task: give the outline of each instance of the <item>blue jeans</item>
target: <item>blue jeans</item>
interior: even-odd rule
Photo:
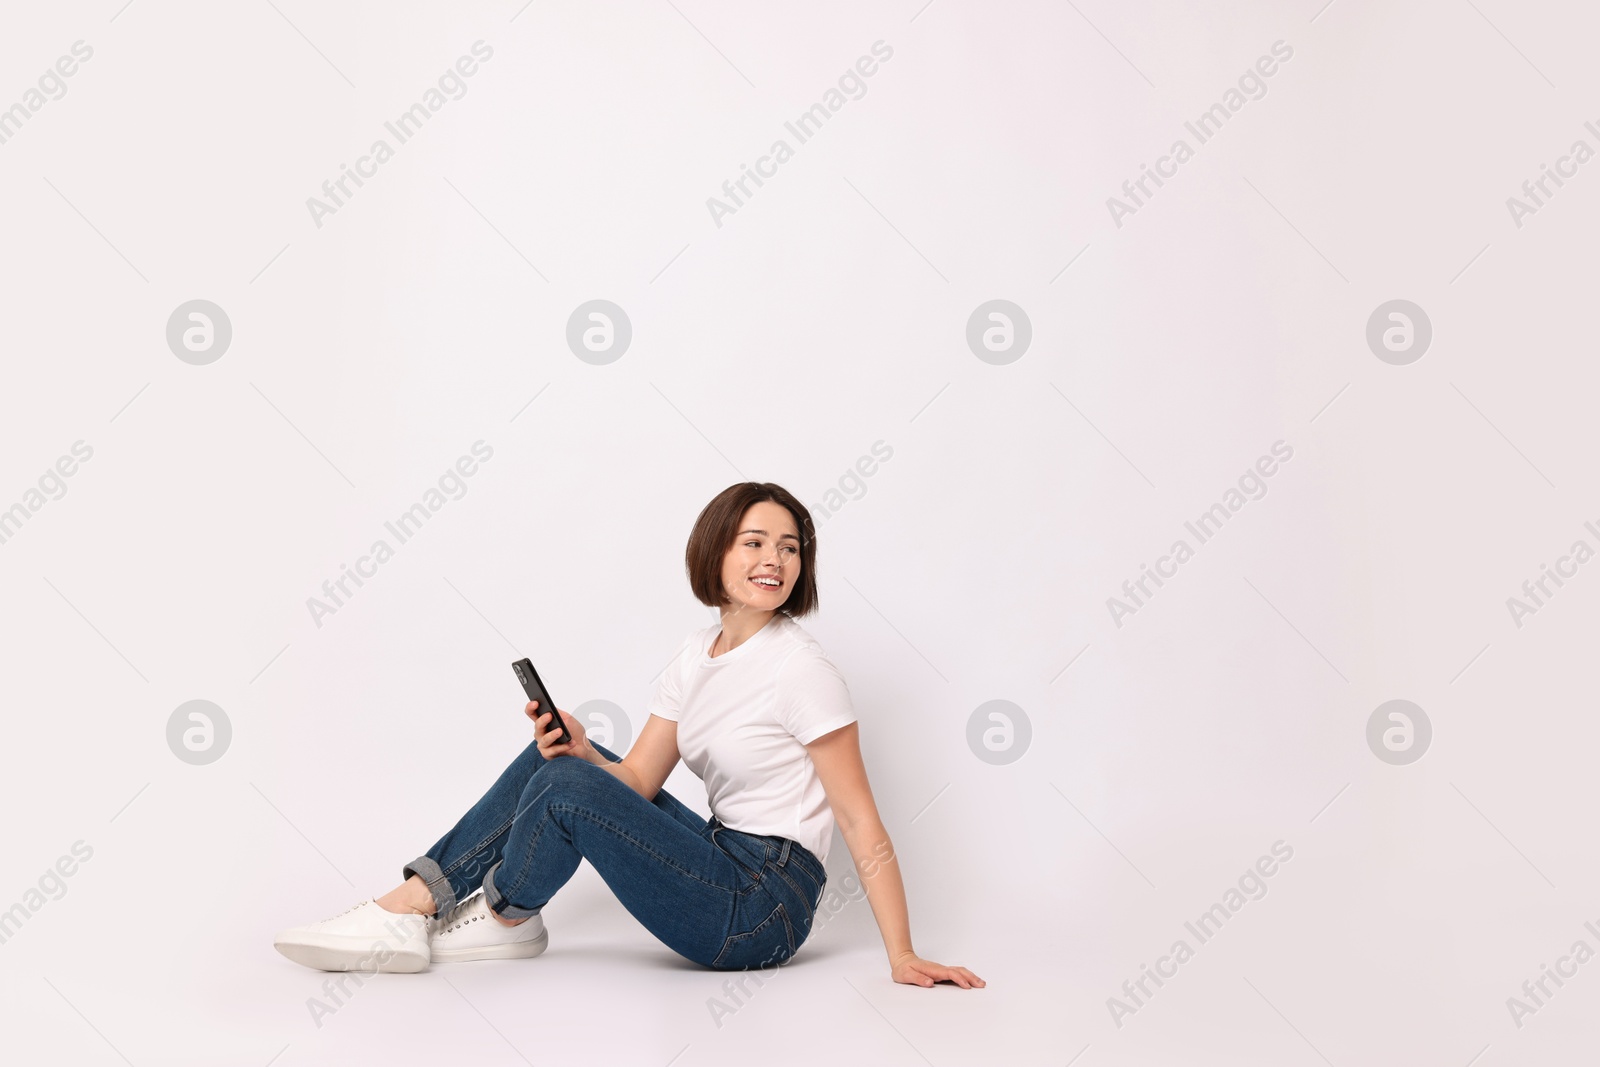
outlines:
[[[699,965],[721,970],[740,970],[782,963],[794,954],[809,935],[826,880],[823,864],[805,847],[785,837],[747,834],[702,818],[662,788],[651,802],[604,768],[570,755],[547,760],[531,742],[475,805],[432,848],[403,868],[403,879],[417,874],[426,882],[440,914],[481,886],[491,909],[507,919],[536,915],[586,858],[633,916],[670,949]],[[592,747],[613,763],[621,758],[597,743]]]

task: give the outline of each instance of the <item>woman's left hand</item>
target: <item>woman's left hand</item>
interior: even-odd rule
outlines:
[[[916,984],[931,988],[938,981],[950,981],[964,988],[983,988],[987,983],[965,967],[944,965],[923,959],[913,954],[907,954],[898,958],[892,965],[892,978],[896,983]]]

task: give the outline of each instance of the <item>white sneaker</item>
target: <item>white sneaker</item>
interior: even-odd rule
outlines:
[[[536,914],[514,926],[505,926],[491,913],[484,895],[479,891],[432,921],[431,959],[436,962],[458,962],[474,960],[536,957],[544,951],[548,943],[548,934],[540,914]]]
[[[289,928],[277,935],[273,945],[290,960],[312,968],[328,971],[343,971],[416,973],[426,969],[430,963],[429,917],[417,914],[398,914],[387,911],[370,899],[322,922]]]

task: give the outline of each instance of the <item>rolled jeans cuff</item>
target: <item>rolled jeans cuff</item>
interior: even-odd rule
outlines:
[[[435,915],[442,915],[456,904],[456,899],[453,889],[438,862],[424,854],[413,860],[403,868],[402,880],[408,879],[413,875],[421,876],[433,898],[436,908]]]
[[[513,919],[527,918],[539,914],[542,909],[538,908],[530,909],[516,906],[506,900],[494,885],[494,876],[501,866],[501,861],[498,861],[485,872],[483,886],[486,902],[489,908],[502,918]]]

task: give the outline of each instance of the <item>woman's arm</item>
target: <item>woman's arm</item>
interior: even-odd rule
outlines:
[[[646,788],[626,765],[623,760],[613,761],[591,747],[584,756],[586,760],[605,769],[647,800],[653,799],[653,794],[646,794]]]
[[[892,978],[897,982],[930,986],[944,979],[966,988],[982,987],[987,984],[965,967],[950,967],[919,958],[912,947],[904,885],[891,840],[877,812],[860,751],[858,724],[853,723],[815,739],[807,748],[866,891],[890,961]]]

